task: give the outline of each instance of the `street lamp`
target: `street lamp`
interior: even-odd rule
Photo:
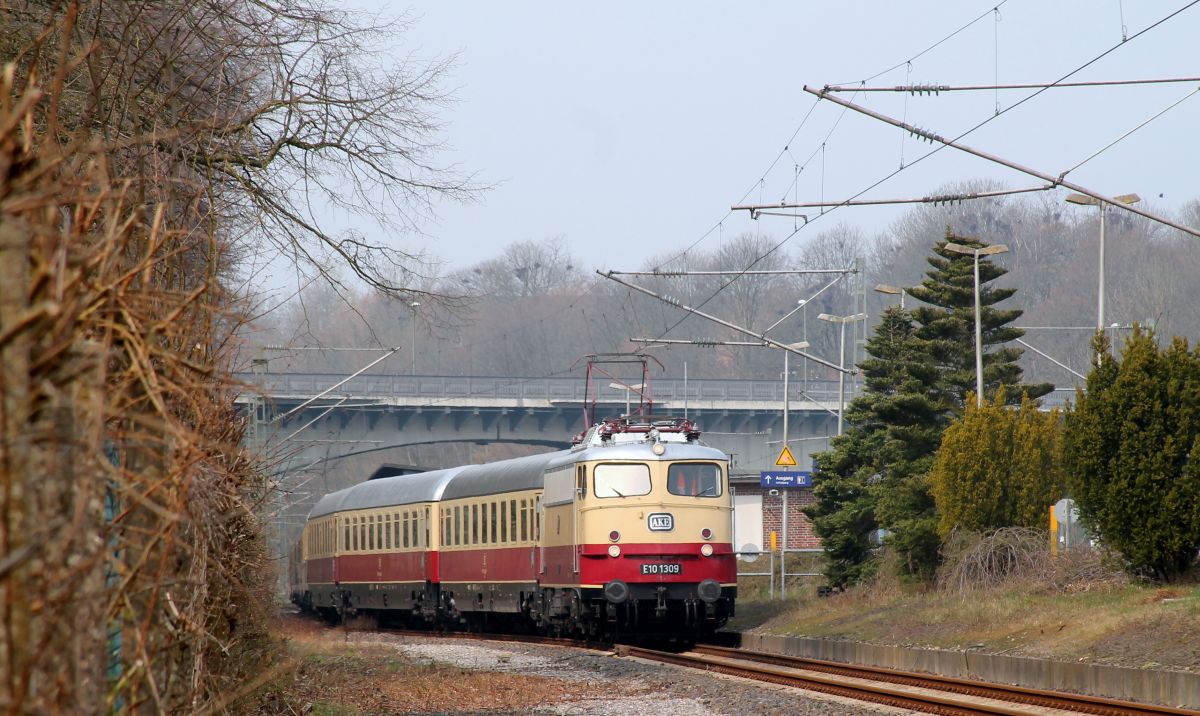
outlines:
[[[1104,330],[1104,308],[1105,250],[1106,203],[1090,196],[1076,193],[1071,193],[1066,196],[1065,200],[1069,203],[1080,205],[1098,206],[1100,211],[1100,229],[1099,250],[1097,320],[1097,330]],[[1116,201],[1129,205],[1139,202],[1141,198],[1136,194],[1127,194],[1114,197]]]
[[[979,265],[979,256],[992,255],[1008,252],[1008,247],[999,243],[978,249],[948,242],[945,246],[947,250],[957,253],[973,256],[974,262],[974,306],[977,406],[981,408],[983,404],[983,383],[980,294]]]
[[[416,301],[411,301],[408,305],[412,312],[412,330],[411,349],[412,353],[411,364],[411,374],[415,376],[416,370],[416,333],[417,313],[416,309],[422,304]]]
[[[877,284],[874,288],[875,291],[880,293],[900,296],[900,307],[902,311],[905,306],[906,289],[885,284]]]
[[[789,383],[790,375],[789,362],[790,350],[784,350],[783,393],[783,414],[782,435],[784,447],[788,446],[789,426],[789,415],[790,411],[789,398]],[[800,341],[792,343],[786,345],[788,349],[801,350],[808,348],[810,344],[806,341]]]
[[[843,420],[845,403],[844,394],[845,373],[844,366],[844,351],[845,345],[844,334],[846,324],[867,319],[867,314],[861,313],[845,316],[838,316],[822,313],[817,318],[833,323],[840,324],[839,371],[839,398],[838,421],[838,436],[843,433]]]
[[[645,383],[629,384],[618,382],[613,382],[608,384],[609,388],[625,389],[626,405],[625,416],[630,416],[630,397],[631,391],[638,391],[640,400],[639,401],[640,405],[642,395],[641,392],[645,387]]]

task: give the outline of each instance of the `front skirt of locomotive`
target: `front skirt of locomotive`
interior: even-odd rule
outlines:
[[[623,544],[617,557],[610,554],[610,545],[587,545],[581,550],[580,579],[584,601],[597,607],[608,621],[620,626],[671,632],[677,631],[682,626],[709,630],[721,627],[733,615],[736,598],[736,558],[730,545],[712,545],[713,553],[707,557],[701,553],[702,544],[676,544],[665,550],[662,544]]]

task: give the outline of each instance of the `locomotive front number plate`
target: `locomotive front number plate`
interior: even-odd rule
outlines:
[[[680,575],[682,571],[682,567],[680,563],[666,563],[662,564],[641,564],[641,575]]]

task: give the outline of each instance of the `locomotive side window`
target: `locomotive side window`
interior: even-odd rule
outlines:
[[[718,465],[711,463],[676,463],[669,466],[667,482],[668,491],[674,495],[697,497],[717,497],[722,493],[721,476],[721,471]]]
[[[636,496],[648,494],[651,489],[651,484],[649,468],[646,464],[623,464],[612,463],[597,465],[593,471],[593,494],[597,497],[603,498]]]
[[[586,471],[586,467],[582,465],[577,466],[576,487],[577,493],[580,498],[584,498],[587,494]]]

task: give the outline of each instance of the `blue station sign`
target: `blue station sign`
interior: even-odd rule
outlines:
[[[760,487],[769,487],[800,488],[813,486],[812,471],[762,471],[760,475]]]

